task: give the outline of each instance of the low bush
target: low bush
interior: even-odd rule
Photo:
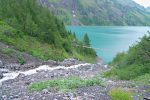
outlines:
[[[18,56],[18,62],[20,65],[24,65],[26,62],[26,61],[22,56]]]

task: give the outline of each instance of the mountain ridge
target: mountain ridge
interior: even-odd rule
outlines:
[[[89,0],[55,0],[57,1],[51,0],[40,0],[40,3],[48,7],[52,13],[53,13],[59,18],[64,21],[67,25],[100,25],[104,26],[107,25],[124,26],[128,26],[126,25],[133,26],[149,26],[150,24],[150,13],[143,7],[131,0],[125,0],[127,1],[121,0],[91,0],[93,1]]]

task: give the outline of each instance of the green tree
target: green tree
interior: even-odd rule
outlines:
[[[84,37],[83,42],[85,46],[90,46],[91,44],[90,45],[90,40],[87,33],[85,33]]]

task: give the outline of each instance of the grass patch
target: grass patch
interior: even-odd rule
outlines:
[[[8,56],[12,56],[13,52],[13,49],[9,48],[2,48],[4,49],[0,49],[1,52],[8,55]]]
[[[47,1],[56,3],[62,1],[60,0],[49,0]]]
[[[116,89],[111,89],[113,90],[109,91],[109,95],[111,96],[112,100],[133,100],[132,95],[133,94],[129,91],[127,91],[122,88],[114,88]]]
[[[47,88],[54,88],[61,91],[71,91],[81,87],[86,87],[93,86],[97,85],[102,86],[104,85],[102,81],[101,79],[100,81],[100,79],[96,77],[89,79],[82,79],[78,77],[71,77],[67,78],[53,80],[50,80],[42,82],[34,83],[29,86],[29,90],[32,91],[40,91]]]

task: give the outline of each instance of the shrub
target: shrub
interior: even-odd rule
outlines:
[[[21,56],[19,56],[18,59],[18,63],[20,63],[20,65],[24,65],[26,62],[26,60]]]

